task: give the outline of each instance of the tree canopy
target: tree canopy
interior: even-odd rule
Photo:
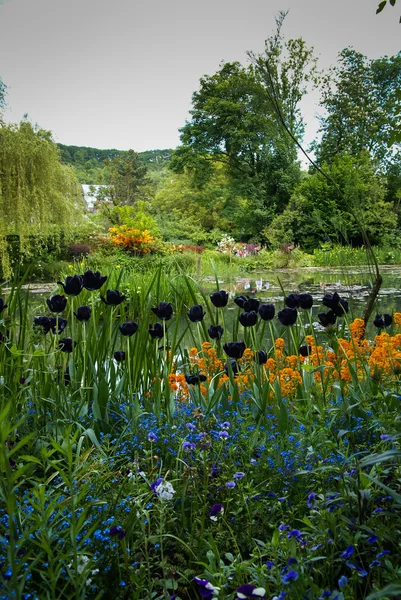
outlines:
[[[337,154],[350,154],[356,157],[362,150],[367,150],[374,159],[383,166],[392,159],[394,152],[393,147],[396,143],[394,134],[399,126],[399,116],[401,108],[401,97],[399,93],[401,85],[401,52],[394,56],[370,60],[365,56],[351,48],[346,48],[339,55],[339,61],[324,80],[322,91],[321,104],[328,114],[321,118],[321,127],[322,139],[317,148],[317,155],[320,163],[332,161]]]

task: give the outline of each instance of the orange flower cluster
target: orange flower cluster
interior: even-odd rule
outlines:
[[[168,377],[169,384],[170,390],[176,393],[176,399],[182,401],[186,401],[189,395],[188,386],[185,379],[185,375],[180,373],[170,373]]]
[[[374,338],[374,342],[364,339],[365,327],[363,319],[355,319],[350,325],[350,339],[340,338],[333,342],[333,348],[318,345],[312,335],[306,336],[305,341],[309,349],[308,357],[297,355],[286,355],[284,338],[279,338],[275,341],[274,352],[268,359],[262,370],[262,377],[267,378],[272,386],[270,396],[274,396],[274,385],[279,385],[283,397],[294,398],[303,382],[304,373],[312,370],[316,388],[328,395],[339,382],[345,387],[353,381],[374,377],[376,381],[383,377],[397,378],[401,373],[401,333],[392,336],[384,332]],[[224,371],[224,359],[219,358],[217,350],[208,342],[204,342],[201,351],[194,347],[190,349],[189,358],[192,372],[201,372],[205,374],[209,383],[215,376],[219,376],[219,386],[226,384],[230,380]],[[254,351],[250,348],[246,348],[243,357],[237,361],[239,371],[235,379],[239,393],[251,390],[257,372],[255,368]],[[180,398],[184,400],[188,397],[188,388],[183,375],[171,373],[169,381],[171,389],[177,392]],[[396,313],[393,318],[397,328],[401,328],[401,313]],[[206,389],[201,385],[202,393],[206,393]]]
[[[151,235],[149,230],[142,231],[136,228],[129,227],[125,225],[119,226],[108,229],[112,236],[113,245],[122,247],[126,250],[138,254],[144,254],[152,252],[152,245],[154,242],[154,237]]]

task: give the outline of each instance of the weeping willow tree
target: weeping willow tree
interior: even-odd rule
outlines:
[[[72,170],[60,163],[58,148],[52,140],[50,132],[35,128],[26,120],[17,125],[0,125],[0,241],[1,263],[3,274],[10,275],[11,268],[9,239],[17,237],[21,254],[28,251],[29,240],[36,239],[32,236],[54,236],[67,235],[80,219],[83,212],[81,207],[82,199],[79,186]]]

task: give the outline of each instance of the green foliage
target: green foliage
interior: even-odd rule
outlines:
[[[39,234],[43,235],[70,231],[74,224],[80,221],[83,210],[82,199],[76,179],[72,169],[60,164],[57,146],[53,142],[49,132],[33,128],[29,122],[24,121],[17,125],[4,125],[0,127],[0,145],[2,149],[0,156],[0,236],[2,240],[2,261],[3,271],[7,272],[9,268],[9,259],[4,237],[15,234],[20,237],[22,252],[27,235]]]
[[[377,175],[367,151],[356,157],[345,155],[337,155],[332,164],[323,166],[331,178],[330,182],[318,172],[311,175],[300,184],[295,191],[288,206],[282,214],[277,216],[266,230],[266,235],[271,243],[277,245],[281,243],[290,242],[301,245],[305,249],[313,250],[318,244],[329,240],[335,243],[349,243],[353,245],[362,245],[363,241],[359,224],[355,219],[355,213],[363,225],[372,243],[388,242],[397,232],[397,220],[394,216],[394,205],[384,200],[385,191],[382,179]]]
[[[109,172],[108,163],[116,158],[126,158],[128,151],[112,149],[100,149],[88,147],[81,147],[58,144],[60,151],[60,155],[63,163],[73,166],[76,172],[80,183],[87,184],[108,184]],[[156,173],[163,169],[170,162],[172,151],[167,149],[165,150],[152,150],[137,153],[142,163],[152,173]]]
[[[401,52],[394,56],[370,59],[351,48],[346,48],[339,55],[339,64],[333,67],[324,81],[322,89],[321,105],[327,111],[327,116],[321,118],[322,140],[316,152],[321,163],[330,162],[339,154],[349,154],[356,156],[365,149],[379,162],[384,165],[393,159],[392,145],[396,142],[393,138],[394,131],[399,127],[399,115],[401,107],[401,97],[398,92],[401,85]]]
[[[380,14],[387,4],[387,0],[382,0],[379,4],[377,10],[376,9],[376,14]],[[395,6],[396,2],[396,0],[389,0],[389,4],[393,7]],[[401,23],[401,16],[399,22]]]

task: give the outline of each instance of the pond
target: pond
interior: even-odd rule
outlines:
[[[353,267],[321,268],[309,268],[256,272],[248,276],[219,278],[219,287],[226,290],[229,294],[231,299],[228,305],[226,315],[226,321],[227,331],[232,331],[233,324],[237,317],[238,309],[232,299],[242,294],[256,297],[261,301],[275,304],[277,313],[283,306],[284,295],[281,286],[287,295],[292,292],[310,292],[315,300],[312,311],[313,319],[317,323],[317,313],[328,310],[320,304],[324,294],[336,292],[349,300],[350,310],[349,319],[362,317],[371,289],[374,278],[367,267]],[[374,308],[372,320],[376,313],[388,313],[401,312],[401,265],[399,266],[385,266],[381,267],[383,282]],[[34,309],[37,313],[38,305],[44,303],[44,299],[55,291],[55,284],[36,285],[32,284],[29,288],[33,301]],[[200,286],[207,295],[216,290],[216,283],[213,277],[201,279]],[[182,316],[179,328],[183,333],[187,326],[187,320]],[[377,332],[371,322],[368,328],[369,338]]]
[[[325,268],[315,267],[309,268],[257,272],[251,275],[229,280],[219,280],[220,288],[226,289],[232,297],[243,294],[253,296],[264,301],[279,304],[283,302],[283,293],[281,287],[285,290],[286,294],[293,292],[310,292],[315,300],[314,309],[318,310],[323,294],[336,292],[349,300],[353,316],[361,316],[369,296],[374,278],[367,267],[337,267]],[[386,312],[391,313],[401,311],[401,266],[384,266],[379,268],[383,277],[383,283],[377,299],[375,308],[376,312]],[[200,283],[205,292],[216,290],[216,284],[214,278],[207,278]]]

